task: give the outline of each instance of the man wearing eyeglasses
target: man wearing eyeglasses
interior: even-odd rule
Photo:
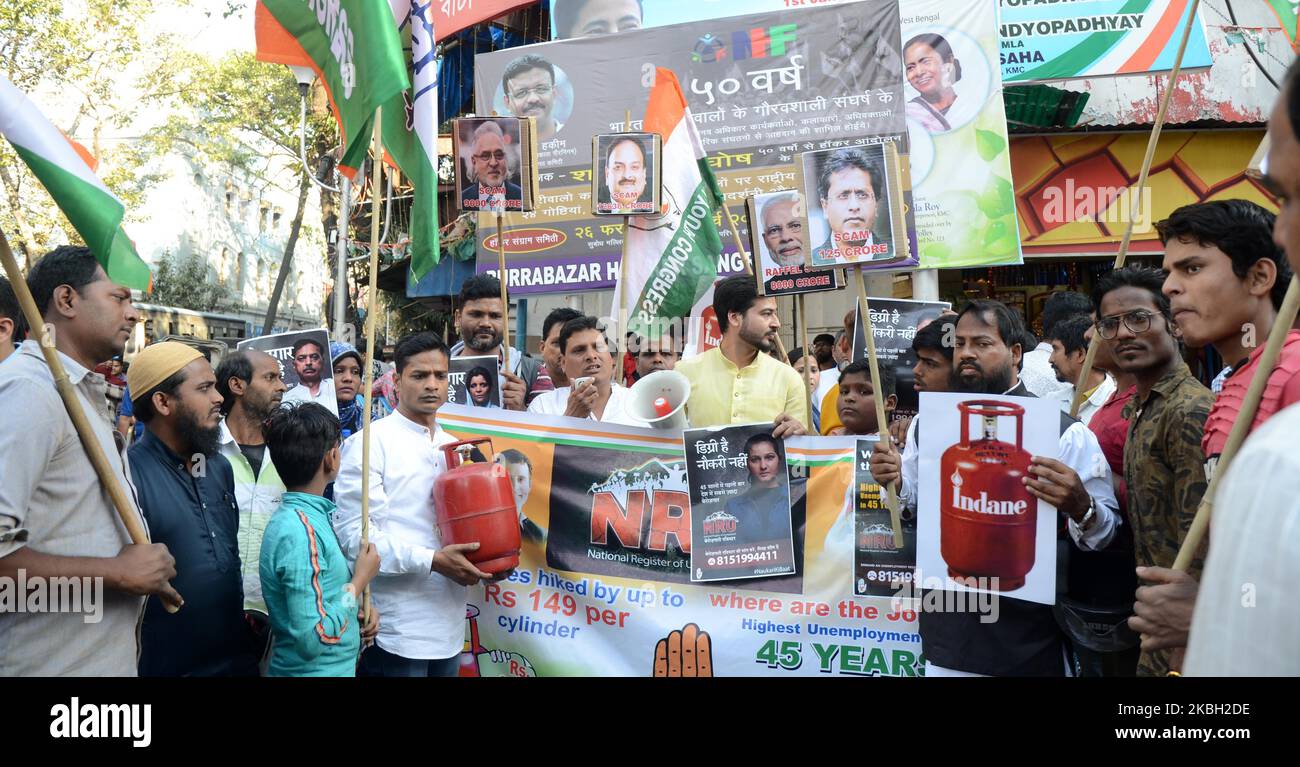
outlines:
[[[1125,267],[1103,277],[1094,288],[1093,299],[1098,318],[1095,327],[1119,369],[1136,377],[1136,392],[1123,414],[1130,419],[1129,435],[1124,448],[1124,471],[1128,494],[1128,520],[1132,527],[1137,566],[1171,568],[1205,491],[1204,454],[1201,447],[1202,430],[1215,398],[1193,375],[1179,354],[1178,343],[1173,335],[1169,299],[1162,291],[1165,277],[1161,271],[1142,267]],[[1163,676],[1170,668],[1170,651],[1142,651],[1137,670],[1140,676]],[[1189,572],[1198,576],[1204,560],[1198,556]]]
[[[539,142],[544,142],[555,136],[564,126],[553,117],[556,91],[554,66],[547,59],[534,53],[512,60],[503,74],[502,83],[507,105],[512,115],[522,118],[531,117],[537,120],[537,137]]]
[[[500,126],[494,121],[485,121],[474,130],[471,159],[474,183],[462,190],[462,209],[498,212],[521,209],[523,196],[521,187],[508,180],[510,163],[506,148],[505,137]]]
[[[323,379],[323,373],[330,361],[323,356],[321,347],[317,341],[307,338],[301,338],[292,347],[292,361],[299,380],[298,384],[283,396],[283,403],[300,402],[316,402],[337,415],[337,402],[332,377]]]

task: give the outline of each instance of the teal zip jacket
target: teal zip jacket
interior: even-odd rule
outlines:
[[[267,525],[259,556],[262,588],[273,632],[273,649],[269,669],[270,676],[354,676],[360,645],[357,599],[343,589],[351,580],[350,568],[329,521],[336,505],[321,496],[288,491]]]

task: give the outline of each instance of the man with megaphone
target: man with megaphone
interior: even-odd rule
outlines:
[[[536,396],[527,411],[547,415],[561,415],[627,425],[643,425],[628,416],[626,407],[631,395],[627,388],[617,385],[613,380],[613,359],[612,346],[596,316],[583,316],[566,322],[560,332],[558,341],[565,373],[572,384]]]

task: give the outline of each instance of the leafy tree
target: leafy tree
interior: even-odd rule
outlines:
[[[237,302],[228,289],[208,279],[209,267],[205,260],[195,253],[184,259],[167,252],[159,260],[153,275],[153,289],[146,299],[152,303],[203,312],[238,308]]]

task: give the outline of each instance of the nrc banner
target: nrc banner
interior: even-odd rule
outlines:
[[[798,437],[786,440],[796,572],[791,575],[702,584],[690,583],[691,512],[682,440],[658,431],[601,424],[586,420],[478,410],[449,404],[438,412],[442,427],[459,438],[490,437],[492,450],[510,470],[520,513],[523,543],[520,566],[507,581],[471,588],[462,676],[751,676],[756,675],[919,676],[923,666],[913,600],[854,595],[856,582],[867,569],[858,529],[870,519],[858,508],[862,494],[855,481],[855,456],[870,445],[855,438]]]

